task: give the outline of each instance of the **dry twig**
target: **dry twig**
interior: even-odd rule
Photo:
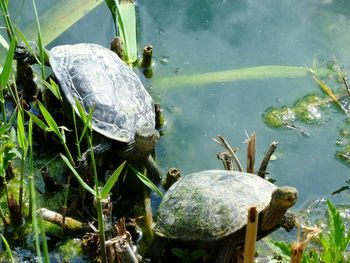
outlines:
[[[235,150],[231,148],[231,147],[228,143],[223,137],[224,136],[218,135],[219,140],[213,138],[213,140],[224,147],[232,156],[237,166],[238,171],[242,172],[243,170],[242,166],[238,158],[235,153]]]
[[[246,172],[249,173],[254,173],[255,160],[256,146],[256,136],[255,131],[248,139],[247,144],[248,142],[247,149],[247,165]]]
[[[266,170],[268,163],[273,153],[277,147],[278,143],[279,142],[272,142],[269,147],[269,148],[264,157],[259,169],[258,174],[261,178],[265,178],[267,173]]]

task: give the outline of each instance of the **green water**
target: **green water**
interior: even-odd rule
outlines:
[[[311,200],[319,198],[331,198],[337,203],[347,203],[350,191],[345,191],[337,196],[330,196],[332,192],[344,185],[349,178],[349,168],[334,157],[337,150],[336,141],[339,137],[339,128],[344,125],[345,114],[333,105],[323,111],[322,121],[317,124],[301,124],[311,136],[307,137],[294,130],[269,128],[263,120],[263,113],[271,106],[279,107],[292,105],[299,99],[310,93],[322,94],[312,77],[245,81],[172,88],[157,85],[157,80],[169,76],[175,76],[266,65],[311,66],[315,57],[326,62],[335,57],[341,68],[349,68],[350,54],[350,17],[348,13],[350,2],[333,0],[282,0],[202,0],[180,1],[161,0],[147,1],[138,1],[139,21],[139,41],[140,51],[146,44],[152,44],[154,51],[154,76],[151,80],[141,79],[156,101],[162,105],[167,122],[165,134],[157,146],[157,156],[159,164],[164,171],[175,166],[182,170],[183,174],[206,169],[222,169],[222,164],[216,158],[216,154],[224,149],[211,140],[219,134],[223,135],[232,145],[239,148],[238,155],[245,167],[245,130],[249,134],[257,132],[257,160],[259,164],[268,145],[273,141],[278,141],[279,145],[276,153],[277,159],[269,164],[268,170],[272,178],[277,180],[277,185],[291,185],[297,187],[300,195],[295,210],[303,209]],[[69,43],[92,42],[107,46],[114,34],[112,21],[108,10],[103,3],[54,41],[50,46]],[[25,13],[31,6],[27,0],[28,8],[17,8],[18,14]],[[48,1],[37,1],[38,6],[45,2],[46,7]],[[31,19],[28,13],[26,19]]]

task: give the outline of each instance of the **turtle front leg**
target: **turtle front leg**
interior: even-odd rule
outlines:
[[[283,228],[288,232],[290,232],[294,227],[298,226],[298,221],[296,217],[293,213],[289,212],[286,212],[286,213],[282,218],[279,223],[279,225]]]

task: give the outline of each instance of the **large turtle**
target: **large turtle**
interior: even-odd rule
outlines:
[[[277,187],[271,183],[253,174],[233,171],[215,170],[210,170],[190,174],[185,176],[169,188],[160,205],[157,220],[154,231],[160,237],[182,242],[206,244],[210,247],[217,247],[218,249],[215,262],[228,262],[236,248],[244,243],[248,209],[255,205],[259,213],[258,239],[262,238],[279,227],[288,209],[296,203],[298,191],[292,187]]]
[[[50,66],[58,82],[67,104],[71,105],[77,113],[76,100],[82,105],[87,113],[93,107],[92,127],[94,131],[108,139],[94,148],[100,154],[112,148],[112,142],[119,142],[117,153],[124,159],[142,161],[155,179],[159,177],[160,173],[156,164],[151,155],[160,134],[155,128],[155,114],[154,105],[151,97],[143,86],[139,78],[115,53],[108,49],[96,44],[81,43],[81,44],[57,46],[46,52],[46,64]],[[36,62],[35,57],[23,46],[18,46],[15,56],[17,60],[31,64]],[[33,52],[39,53],[35,43],[31,43]],[[88,156],[84,153],[83,160]]]

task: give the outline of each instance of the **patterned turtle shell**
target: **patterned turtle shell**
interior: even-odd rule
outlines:
[[[76,98],[88,113],[93,106],[93,129],[99,133],[111,139],[127,143],[133,140],[136,131],[141,128],[155,128],[155,117],[153,101],[151,97],[143,86],[137,75],[112,51],[96,44],[92,44],[82,43],[83,44],[57,46],[50,50],[49,55],[50,64],[55,75],[58,80],[61,90],[68,103],[72,105],[77,113]]]
[[[259,212],[266,208],[270,202],[272,193],[277,187],[269,182],[256,175],[240,172],[217,170],[210,170],[190,174],[185,176],[169,188],[160,204],[157,222],[155,228],[155,233],[160,236],[172,239],[187,241],[195,240],[204,241],[214,241],[234,233],[246,225],[248,209],[252,206],[256,206]]]

